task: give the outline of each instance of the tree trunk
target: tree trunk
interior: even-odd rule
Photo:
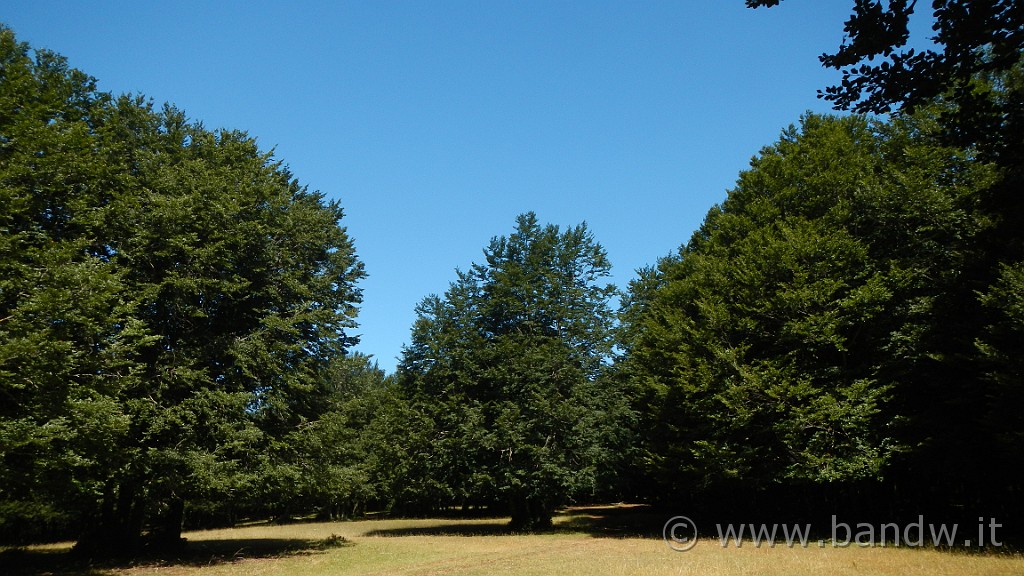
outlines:
[[[510,502],[511,521],[510,526],[514,531],[533,532],[551,530],[554,509],[544,500],[537,498],[519,497],[513,496]]]
[[[144,515],[144,506],[137,483],[129,480],[119,484],[110,480],[105,487],[99,516],[93,524],[88,527],[76,543],[73,550],[76,555],[99,558],[134,555],[141,550]]]
[[[156,519],[148,543],[155,548],[162,550],[179,550],[184,544],[184,540],[181,535],[185,509],[185,502],[183,498],[173,497],[167,502],[167,509],[163,515]]]

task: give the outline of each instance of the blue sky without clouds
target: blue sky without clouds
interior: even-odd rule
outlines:
[[[635,272],[686,242],[711,206],[721,201],[752,157],[805,111],[829,112],[815,91],[836,81],[837,73],[821,69],[816,56],[839,45],[850,0],[788,0],[775,9],[746,10],[742,0],[608,1],[445,1],[273,2],[251,1],[142,2],[7,0],[0,9],[0,19],[23,41],[64,54],[74,66],[97,78],[102,91],[142,93],[159,103],[170,102],[209,128],[243,128],[285,162],[301,182],[342,202],[347,214],[345,223],[368,270],[360,316],[361,350],[390,372],[409,334],[416,303],[429,293],[443,293],[459,268],[479,260],[490,237],[511,233],[516,215],[532,209],[543,222],[572,226],[585,220],[615,266],[611,281],[624,288]]]

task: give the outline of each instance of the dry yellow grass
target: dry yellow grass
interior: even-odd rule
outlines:
[[[943,552],[931,549],[883,548],[757,548],[750,546],[722,548],[718,540],[702,540],[688,552],[675,552],[657,537],[606,537],[595,531],[561,530],[551,534],[521,535],[503,533],[503,520],[376,520],[249,527],[187,533],[191,549],[204,551],[185,560],[89,570],[83,573],[123,576],[259,575],[417,575],[598,575],[855,575],[1024,575],[1024,557],[1017,554],[974,554]],[[336,546],[310,546],[331,538],[342,543]]]

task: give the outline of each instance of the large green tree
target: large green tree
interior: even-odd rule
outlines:
[[[607,461],[616,419],[622,410],[618,394],[602,376],[612,353],[613,314],[608,302],[616,292],[614,286],[599,284],[611,268],[604,251],[584,225],[562,231],[555,225],[540,226],[533,212],[519,216],[513,235],[493,239],[484,252],[486,262],[461,273],[443,297],[429,296],[419,305],[411,343],[404,351],[399,374],[400,382],[430,421],[431,442],[422,464],[429,481],[436,483],[432,497],[437,505],[462,502],[507,505],[515,528],[528,530],[549,527],[554,509],[569,497],[593,490],[599,463]]]
[[[8,29],[0,27],[0,533],[5,537],[33,537],[43,530],[69,530],[85,511],[95,491],[99,477],[124,462],[117,446],[130,424],[118,394],[143,382],[135,358],[141,345],[149,342],[124,286],[126,272],[110,262],[110,246],[99,238],[117,182],[111,169],[95,157],[95,121],[110,98],[96,92],[92,78],[69,68],[61,57],[41,50],[33,57]]]
[[[956,149],[940,147],[918,137],[931,120],[906,118],[888,125],[859,117],[829,118],[810,115],[759,154],[720,207],[713,208],[688,245],[634,282],[627,312],[624,371],[634,378],[640,405],[647,466],[662,494],[728,492],[733,500],[782,488],[836,488],[874,484],[883,477],[901,488],[929,492],[920,481],[935,477],[944,461],[978,464],[987,436],[980,428],[990,414],[983,394],[992,388],[958,369],[950,359],[970,348],[944,314],[970,295],[960,292],[959,276],[974,254],[976,234],[987,225],[976,209],[979,194],[996,176],[996,171]],[[937,490],[962,489],[975,469],[944,473],[945,482],[931,482]],[[892,477],[896,470],[916,470],[903,486]],[[958,458],[942,457],[935,450],[954,450]],[[791,512],[801,503],[786,500]]]
[[[0,386],[11,399],[2,412],[3,475],[14,479],[2,495],[5,508],[15,511],[57,509],[81,525],[81,550],[119,551],[135,549],[144,530],[155,540],[177,543],[188,500],[251,495],[274,463],[267,450],[316,412],[326,369],[356,341],[346,332],[353,327],[363,268],[343,227],[341,206],[298,184],[286,168],[241,131],[209,131],[170,106],[158,110],[141,97],[114,97],[96,91],[93,81],[50,52],[31,52],[4,28],[0,32],[2,72],[0,117],[3,275],[0,279]]]
[[[946,467],[958,479],[957,498],[971,499],[960,493],[989,494],[991,502],[1002,501],[1005,509],[1018,513],[1023,505],[1014,476],[998,464],[1004,458],[1016,419],[989,407],[1012,405],[1021,393],[1020,372],[1004,359],[1015,357],[1024,344],[1016,306],[1014,273],[1024,260],[1024,120],[1024,4],[1014,0],[933,0],[930,12],[912,0],[856,0],[839,50],[821,56],[822,65],[843,71],[843,81],[819,94],[840,109],[874,113],[909,112],[925,107],[941,110],[933,126],[921,134],[968,151],[975,160],[996,165],[1000,173],[979,193],[978,218],[990,222],[975,239],[973,252],[946,293],[946,311],[933,327],[950,343],[944,356],[945,373],[961,381],[958,392],[944,401],[948,409],[932,421],[940,440],[930,441],[934,461],[947,460]],[[910,50],[911,18],[931,16],[931,44],[924,49]],[[974,423],[960,443],[939,432],[944,418],[963,419]],[[778,5],[781,0],[746,0],[749,7]],[[957,454],[952,461],[941,453]]]

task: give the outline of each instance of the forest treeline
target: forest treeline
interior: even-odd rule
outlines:
[[[363,265],[344,227],[342,207],[309,190],[244,132],[207,129],[173,107],[98,91],[94,80],[51,52],[31,48],[0,27],[0,540],[8,544],[71,537],[84,554],[108,554],[181,543],[181,528],[225,526],[249,519],[340,518],[375,511],[412,515],[471,509],[510,515],[517,530],[544,529],[557,508],[572,502],[628,500],[660,504],[696,517],[791,520],[843,515],[844,520],[899,521],[925,515],[971,524],[983,515],[1021,533],[1024,432],[1024,250],[1021,202],[1021,132],[991,122],[1020,120],[1024,77],[1019,57],[1011,65],[970,73],[971,102],[987,101],[989,115],[964,114],[964,103],[945,92],[883,117],[806,115],[758,153],[691,238],[621,290],[607,282],[612,263],[586,224],[564,228],[524,213],[484,248],[482,261],[456,273],[448,291],[423,298],[396,373],[387,375],[354,349]]]

